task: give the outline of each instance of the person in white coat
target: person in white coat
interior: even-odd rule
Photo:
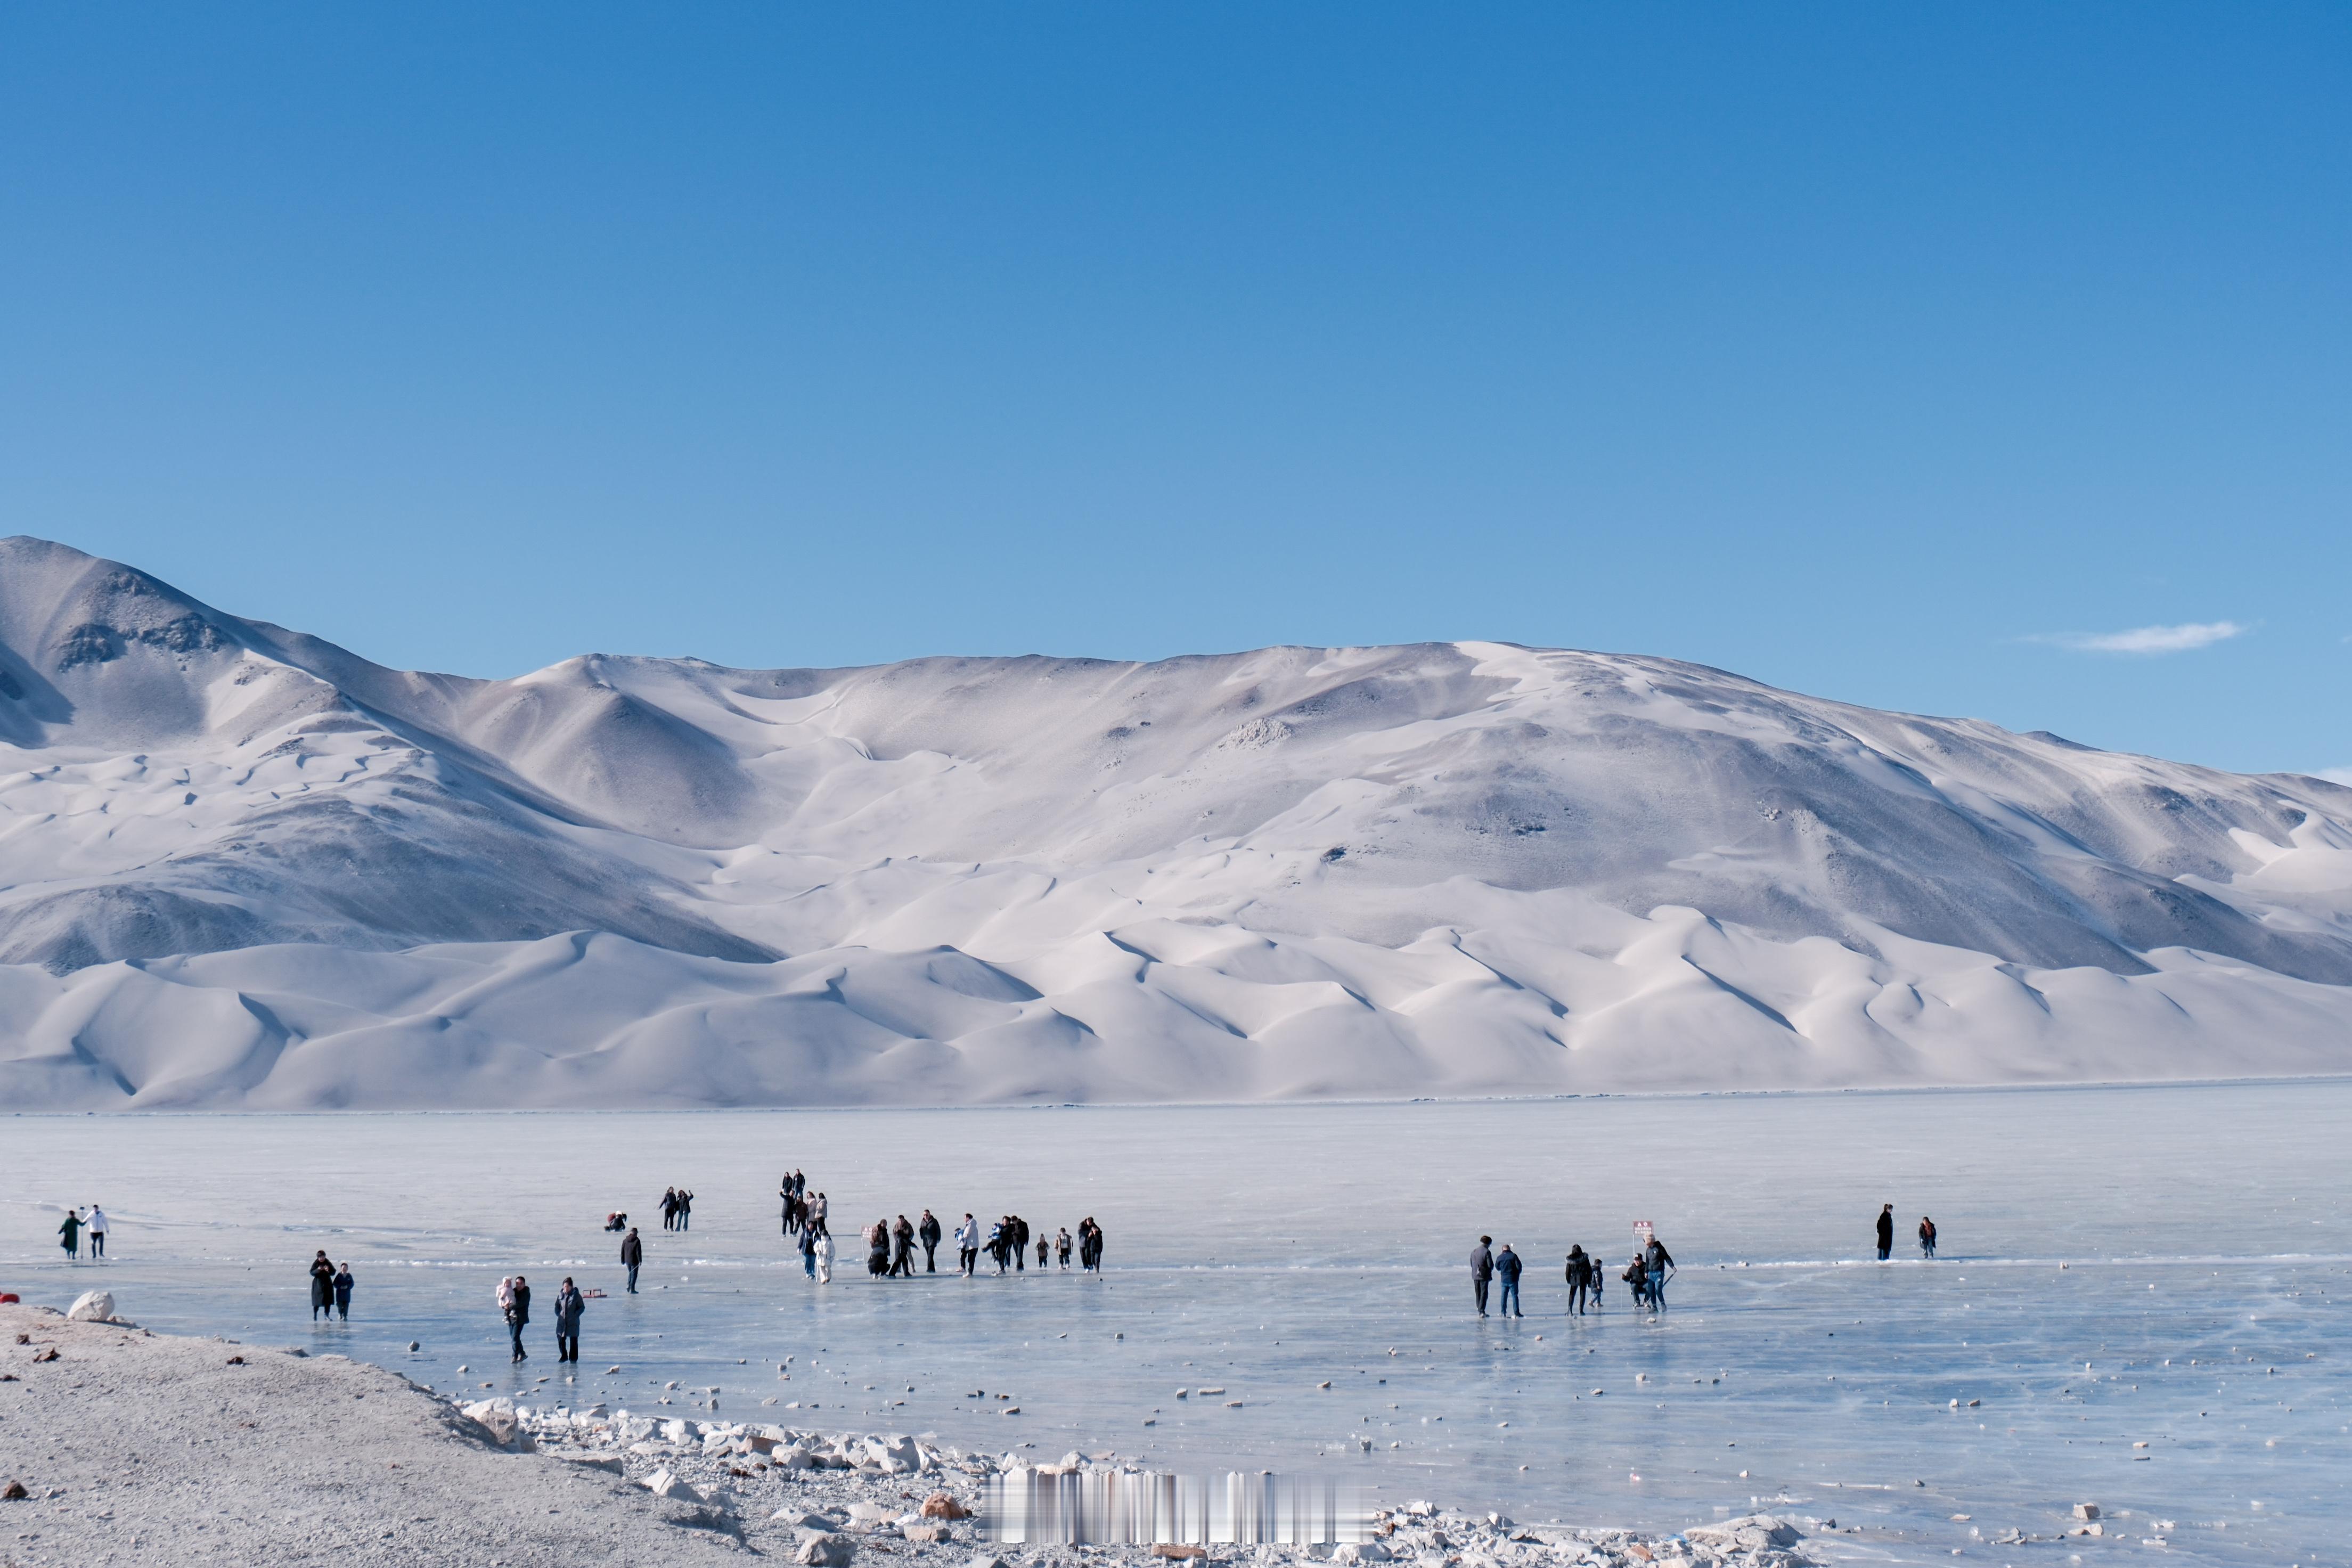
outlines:
[[[973,1215],[968,1212],[955,1234],[960,1254],[960,1267],[964,1277],[970,1278],[973,1275],[982,1238],[981,1231]]]
[[[93,1258],[102,1258],[105,1255],[105,1246],[109,1230],[109,1223],[101,1206],[92,1204],[86,1224]]]
[[[835,1243],[828,1233],[819,1232],[814,1251],[818,1283],[830,1283],[831,1276],[830,1271],[835,1254]]]

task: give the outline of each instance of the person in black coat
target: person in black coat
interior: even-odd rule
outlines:
[[[1501,1297],[1497,1310],[1501,1316],[1524,1317],[1519,1306],[1519,1288],[1522,1267],[1521,1260],[1507,1242],[1494,1259],[1495,1273],[1501,1285]]]
[[[522,1331],[530,1320],[530,1290],[524,1277],[518,1275],[513,1279],[510,1305],[507,1309],[506,1316],[510,1331],[512,1344],[511,1360],[518,1362],[528,1359],[528,1353],[523,1345]]]
[[[1653,1235],[1648,1243],[1644,1255],[1649,1294],[1654,1309],[1663,1310],[1664,1304],[1663,1292],[1670,1272],[1676,1266],[1661,1241]]]
[[[321,1248],[316,1254],[309,1270],[311,1283],[310,1296],[313,1320],[332,1317],[334,1266]]]
[[[1477,1316],[1486,1317],[1490,1284],[1495,1271],[1495,1262],[1490,1250],[1492,1237],[1482,1236],[1469,1258],[1469,1266],[1472,1275]]]
[[[554,1316],[560,1362],[578,1363],[579,1359],[579,1331],[585,1300],[571,1278],[566,1277],[555,1302]]]
[[[627,1270],[627,1293],[636,1293],[638,1272],[643,1260],[642,1242],[635,1227],[631,1226],[621,1244],[620,1260]]]
[[[1584,1315],[1593,1271],[1591,1261],[1579,1244],[1572,1247],[1565,1260],[1564,1275],[1569,1292],[1569,1314]]]
[[[917,1234],[926,1252],[926,1273],[936,1273],[935,1252],[942,1237],[942,1228],[939,1220],[929,1209],[925,1208],[918,1226]]]
[[[1890,1258],[1893,1244],[1894,1229],[1891,1202],[1884,1205],[1875,1224],[1875,1237],[1878,1260],[1885,1261]]]

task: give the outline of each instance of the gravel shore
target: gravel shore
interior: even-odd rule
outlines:
[[[824,1434],[760,1422],[706,1422],[603,1409],[454,1402],[392,1372],[337,1356],[151,1333],[127,1323],[69,1321],[49,1309],[0,1305],[0,1489],[26,1494],[0,1500],[0,1568],[74,1568],[172,1561],[370,1565],[448,1563],[510,1568],[598,1563],[694,1563],[757,1555],[811,1564],[890,1558],[934,1568],[991,1563],[1040,1568],[1156,1561],[1150,1547],[1013,1546],[986,1542],[973,1520],[990,1480],[1024,1461],[961,1453],[903,1435]],[[1360,1546],[1210,1546],[1209,1561],[1273,1565],[1322,1560],[1410,1563],[1420,1568],[1642,1568],[1647,1564],[1783,1568],[1803,1562],[1794,1524],[1767,1518],[1719,1521],[1670,1537],[1535,1525],[1415,1504],[1375,1516],[1374,1539]],[[1045,1470],[1130,1468],[1113,1454],[1072,1454]]]

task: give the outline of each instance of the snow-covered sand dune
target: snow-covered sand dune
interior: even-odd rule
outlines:
[[[1997,729],[1819,701],[1677,661],[1479,644],[1263,651],[1141,664],[1055,658],[935,658],[851,670],[734,670],[693,660],[587,657],[501,681],[388,671],[317,638],[220,613],[137,571],[30,538],[0,542],[0,1101],[16,1108],[851,1103],[1358,1096],[2223,1076],[2352,1071],[2352,790],[2305,776],[2239,776]]]

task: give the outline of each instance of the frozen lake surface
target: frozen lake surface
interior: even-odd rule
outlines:
[[[1759,1503],[1860,1529],[1821,1546],[1853,1561],[2088,1561],[2157,1538],[2205,1563],[2341,1563],[2352,1558],[2347,1263],[2352,1262],[2352,1083],[1237,1108],[14,1118],[0,1122],[0,1287],[53,1305],[101,1280],[148,1327],[345,1352],[434,1384],[646,1410],[715,1385],[719,1415],[823,1427],[935,1432],[950,1443],[1047,1458],[1111,1449],[1174,1465],[1321,1473],[1525,1519],[1677,1528]],[[1093,1214],[1108,1234],[1107,1275],[868,1280],[857,1228],[929,1205],[945,1223],[1017,1211],[1048,1232]],[[509,1369],[491,1288],[519,1269],[548,1298],[563,1274],[611,1293],[587,1312],[583,1373],[567,1385],[542,1312],[525,1367]],[[842,1258],[831,1287],[813,1287],[778,1231],[775,1184],[794,1165],[829,1195]],[[1476,1320],[1463,1261],[1482,1231],[1528,1260],[1525,1321]],[[1645,1321],[1615,1279],[1635,1219],[1651,1219],[1682,1266],[1665,1316]],[[349,1325],[308,1322],[306,1260],[320,1247],[352,1264],[360,1285]],[[96,1200],[115,1222],[111,1261],[68,1268],[53,1236],[62,1205]],[[1610,1260],[1605,1314],[1565,1321],[1559,1260],[1573,1241]],[[649,1254],[639,1297],[626,1298],[604,1214],[617,1206],[638,1222]],[[2102,1505],[2108,1538],[2001,1549],[1998,1533],[2054,1534],[2079,1500]],[[656,1200],[671,1183],[697,1192],[692,1232],[664,1234]],[[1897,1262],[1868,1261],[1878,1203],[1896,1205]],[[1923,1264],[1909,1237],[1923,1212],[1942,1228],[1942,1258]]]

